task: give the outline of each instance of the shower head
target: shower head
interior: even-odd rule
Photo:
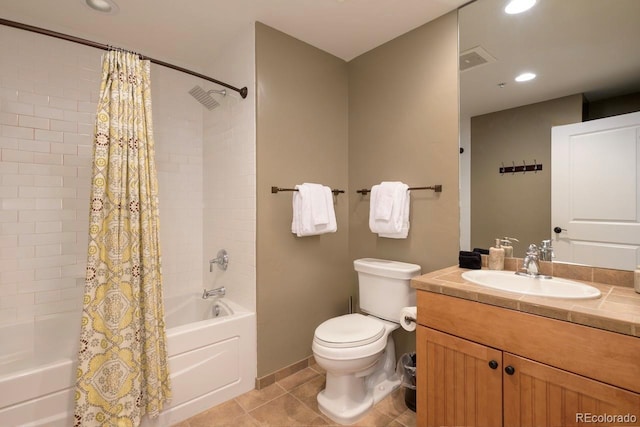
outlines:
[[[210,95],[214,93],[219,94],[226,96],[226,89],[218,90],[212,90],[206,91],[199,86],[194,86],[189,92],[194,98],[209,110],[216,108],[220,104]]]

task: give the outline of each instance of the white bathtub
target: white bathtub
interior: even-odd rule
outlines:
[[[165,307],[169,360],[173,398],[157,420],[144,419],[143,426],[169,426],[254,388],[256,373],[256,325],[255,314],[228,300],[202,299],[199,294],[166,299]],[[49,317],[36,322],[0,328],[0,426],[59,427],[72,426],[76,355],[80,318],[79,314],[66,314]],[[220,312],[219,317],[212,317],[216,311]]]

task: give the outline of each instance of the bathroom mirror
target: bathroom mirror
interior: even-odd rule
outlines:
[[[640,0],[538,0],[531,10],[515,15],[508,15],[503,11],[508,0],[478,0],[459,9],[460,101],[460,141],[463,151],[460,155],[461,203],[461,249],[487,248],[493,244],[496,237],[517,237],[521,242],[514,245],[514,256],[523,257],[528,244],[552,238],[551,205],[551,126],[583,121],[640,110],[640,57],[637,53],[637,42],[640,38]],[[500,174],[500,166],[542,165],[542,170]],[[513,79],[521,72],[534,72],[537,78],[519,84]]]

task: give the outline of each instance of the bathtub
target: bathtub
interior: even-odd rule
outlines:
[[[170,426],[218,404],[253,389],[256,375],[256,314],[228,300],[204,299],[195,295],[168,298],[165,303],[165,313],[168,353],[173,396],[171,401],[156,420],[144,419],[142,426]],[[77,344],[79,333],[80,315],[76,313],[52,316],[30,323],[0,327],[0,426],[65,427],[73,425],[73,401]]]

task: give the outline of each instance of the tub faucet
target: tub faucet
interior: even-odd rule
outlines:
[[[226,292],[226,290],[224,286],[210,290],[204,289],[202,297],[203,299],[207,299],[207,298],[212,296],[221,297],[225,296]]]

